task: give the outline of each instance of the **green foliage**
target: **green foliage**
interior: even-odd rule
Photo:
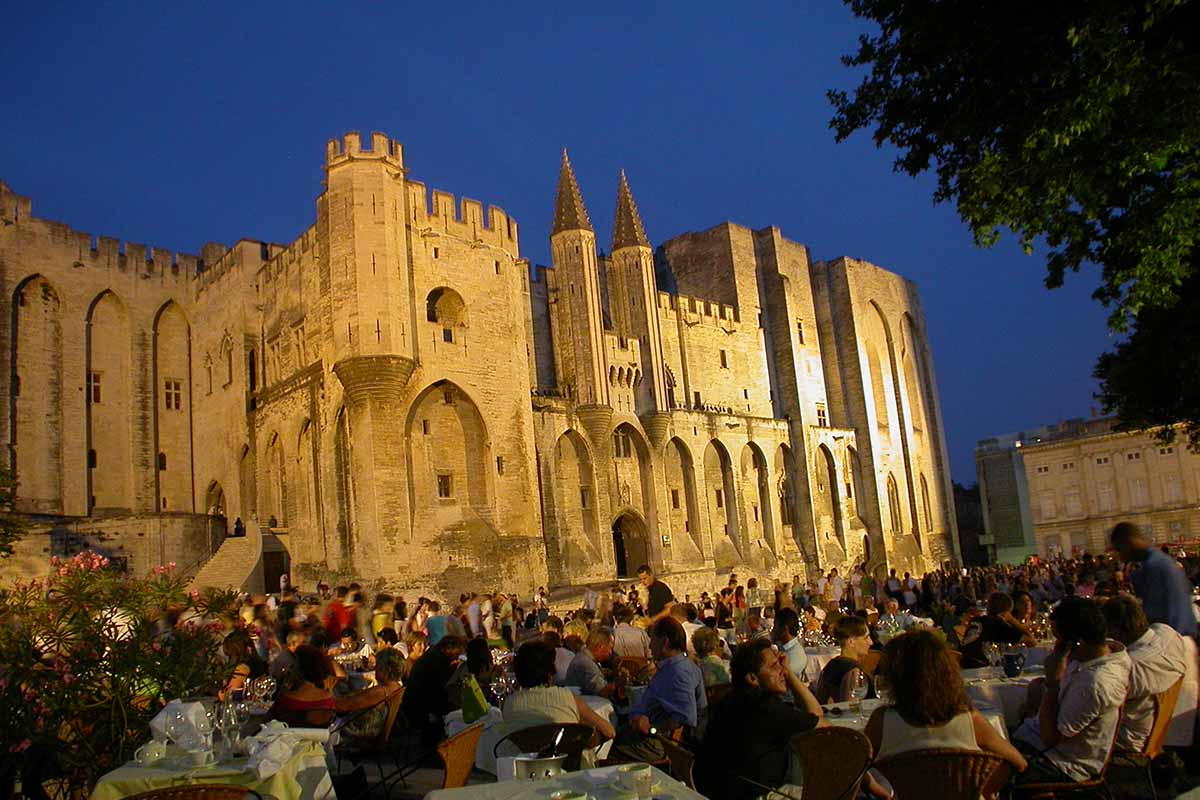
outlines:
[[[936,201],[953,200],[979,245],[991,246],[1005,227],[1015,232],[1028,253],[1039,239],[1049,245],[1047,285],[1054,288],[1085,263],[1099,264],[1102,274],[1095,297],[1111,308],[1110,327],[1121,332],[1145,309],[1170,307],[1179,301],[1185,280],[1197,270],[1197,222],[1200,218],[1200,113],[1200,3],[1190,0],[1098,0],[1046,3],[1023,0],[1002,3],[930,2],[926,0],[846,0],[855,15],[878,24],[879,34],[861,36],[856,54],[843,58],[845,65],[870,69],[853,94],[828,92],[836,112],[831,124],[840,142],[859,129],[873,129],[874,142],[899,148],[896,168],[914,176],[933,167],[937,178]]]
[[[1181,302],[1171,309],[1145,309],[1137,318],[1129,336],[1117,346],[1114,352],[1104,354],[1099,358],[1094,374],[1100,381],[1100,397],[1106,412],[1116,412],[1122,430],[1156,429],[1160,439],[1167,443],[1174,439],[1176,429],[1167,423],[1185,420],[1183,430],[1193,450],[1200,451],[1200,273],[1184,284]]]
[[[158,568],[145,579],[131,579],[110,568],[107,559],[88,551],[66,561],[52,560],[52,576],[0,590],[0,668],[0,702],[6,708],[0,719],[0,761],[19,753],[56,753],[57,765],[72,794],[86,794],[99,776],[131,758],[134,750],[149,738],[149,722],[170,698],[214,694],[226,682],[232,665],[223,664],[218,654],[222,625],[213,618],[236,610],[236,595],[232,592],[187,593],[187,579],[175,574],[174,565]],[[186,621],[175,627],[162,623],[168,611]]]
[[[25,531],[25,525],[21,519],[12,513],[13,505],[16,498],[17,482],[13,472],[8,466],[0,465],[0,559],[12,555],[14,542],[21,537]]]

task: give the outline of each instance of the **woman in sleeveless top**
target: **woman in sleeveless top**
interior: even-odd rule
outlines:
[[[1001,756],[1018,773],[1026,768],[1025,758],[971,706],[958,669],[944,640],[933,631],[915,629],[889,640],[877,674],[888,680],[894,699],[893,706],[876,708],[869,720],[865,732],[878,758],[904,752],[937,748],[948,748],[986,751]]]

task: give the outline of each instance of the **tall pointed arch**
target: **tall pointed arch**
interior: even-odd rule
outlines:
[[[64,306],[61,293],[42,275],[33,275],[19,283],[13,293],[10,380],[10,445],[12,449],[12,464],[18,483],[15,510],[36,513],[62,513],[64,509],[63,442],[63,321]]]
[[[125,303],[110,289],[96,296],[89,306],[86,318],[86,416],[89,511],[130,511],[133,507],[133,444],[131,422],[135,417],[130,390],[132,383],[132,344],[131,325]]]

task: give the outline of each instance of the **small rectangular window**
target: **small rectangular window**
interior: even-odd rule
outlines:
[[[439,257],[439,249],[438,247],[434,247],[432,253],[434,259],[440,258]]]
[[[443,397],[444,403],[448,405],[453,404],[453,391],[447,388],[443,390]]]
[[[753,512],[754,522],[758,522],[760,518],[759,515],[759,509],[757,505],[753,505]]]
[[[677,489],[671,489],[671,500],[673,509],[679,509],[680,505],[679,490]]]
[[[1159,448],[1159,454],[1164,456],[1168,455],[1173,454],[1174,450],[1172,446],[1165,447]]]
[[[804,324],[802,320],[797,320],[797,326],[798,344],[805,344],[804,333]]]
[[[716,508],[722,508],[724,505],[723,491],[718,488],[715,492]]]
[[[496,456],[496,466],[498,474],[503,475],[504,471],[504,456]]]
[[[1063,462],[1062,467],[1063,471],[1073,471],[1075,468],[1075,462],[1071,461],[1072,462]]]
[[[580,500],[581,508],[586,509],[589,507],[590,498],[589,497],[589,491],[588,487],[580,487]]]
[[[728,362],[727,351],[723,350],[720,350],[719,356],[721,368],[728,368]]]
[[[499,275],[501,272],[501,266],[499,260],[494,260],[494,266],[495,274]]]
[[[1036,469],[1037,474],[1048,474],[1050,470],[1048,466],[1042,465],[1044,466],[1037,466]]]
[[[428,419],[423,419],[421,424],[422,430],[423,435],[428,435],[430,431],[430,425]]]
[[[743,395],[744,399],[749,399],[748,389],[744,387],[743,391]]]
[[[92,404],[101,404],[101,373],[93,371],[88,374],[88,398]]]
[[[819,427],[828,427],[827,411],[824,404],[817,404],[816,407],[817,423]]]
[[[1127,454],[1127,460],[1132,461],[1141,460],[1141,452],[1131,452]]]
[[[1095,463],[1098,465],[1106,465],[1110,463],[1110,458],[1106,456],[1096,457]]]
[[[700,408],[702,404],[701,401],[701,393],[698,391],[694,391],[694,408]]]
[[[180,381],[171,379],[164,380],[164,405],[166,410],[181,410],[182,404],[182,385]]]
[[[97,453],[95,449],[89,449],[88,454],[88,467],[93,469],[97,467],[98,460]]]
[[[167,458],[165,453],[161,452],[157,456],[157,469],[160,471],[165,471],[167,468]]]
[[[442,338],[444,342],[450,343],[454,343],[454,336],[453,329],[449,327],[444,327],[442,330]]]
[[[448,474],[439,474],[437,477],[437,483],[438,497],[442,499],[448,499],[452,497],[452,476]]]

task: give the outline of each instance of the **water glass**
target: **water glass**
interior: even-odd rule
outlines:
[[[861,720],[862,716],[862,700],[865,699],[868,693],[868,681],[866,675],[860,670],[856,670],[851,684],[850,695],[850,711],[855,714],[857,718]]]

